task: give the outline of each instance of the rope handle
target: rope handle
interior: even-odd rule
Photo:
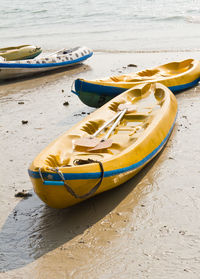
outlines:
[[[96,161],[89,159],[89,163],[98,163],[100,167],[101,171],[101,176],[99,181],[88,193],[81,195],[76,194],[74,190],[66,183],[65,184],[65,179],[63,174],[58,168],[54,169],[55,171],[60,177],[62,181],[45,181],[42,175],[41,169],[39,167],[39,173],[41,178],[44,185],[63,185],[70,194],[77,199],[84,199],[89,197],[93,195],[99,188],[103,180],[104,176],[104,170],[102,162],[98,161]]]

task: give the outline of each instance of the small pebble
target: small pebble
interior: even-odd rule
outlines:
[[[23,190],[22,191],[15,194],[15,197],[21,197],[26,198],[32,196],[32,194],[27,192],[28,191]]]
[[[127,67],[137,67],[137,65],[135,64],[128,64]]]
[[[64,106],[68,106],[69,104],[69,102],[67,101],[63,103]]]
[[[85,241],[83,240],[79,240],[78,243],[85,243]]]
[[[185,235],[186,232],[181,230],[180,232],[179,230],[179,234],[184,235]]]

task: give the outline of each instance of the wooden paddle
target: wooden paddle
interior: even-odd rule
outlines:
[[[119,112],[113,117],[102,125],[94,134],[89,137],[84,137],[79,139],[74,142],[74,143],[76,146],[87,147],[91,148],[97,146],[99,143],[100,139],[96,138],[97,135],[106,127],[116,119],[121,113],[121,111]]]

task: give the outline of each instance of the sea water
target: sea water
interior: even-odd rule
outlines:
[[[0,11],[0,47],[24,44],[35,44],[49,51],[53,51],[61,48],[85,45],[97,51],[147,52],[162,51],[192,51],[200,49],[200,0],[167,0],[75,0],[71,1],[61,0],[36,0],[32,1],[18,0],[1,0]]]

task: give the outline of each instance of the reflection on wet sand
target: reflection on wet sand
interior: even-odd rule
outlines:
[[[37,198],[35,194],[27,199],[20,201],[8,217],[0,232],[0,252],[1,258],[0,271],[6,271],[22,267],[31,262],[39,258],[49,252],[59,247],[60,249],[69,250],[67,242],[80,236],[82,237],[76,242],[85,244],[84,235],[90,234],[87,244],[88,248],[97,247],[101,247],[108,243],[116,235],[120,235],[120,231],[128,220],[125,211],[115,211],[115,209],[123,200],[123,199],[133,191],[132,198],[130,202],[128,210],[133,211],[141,198],[142,192],[138,192],[135,188],[148,171],[152,166],[157,158],[157,156],[150,164],[133,179],[115,189],[96,197],[70,208],[59,210],[52,209],[46,206]],[[91,232],[92,226],[98,222],[98,238]],[[108,220],[102,220],[109,214]],[[102,239],[100,234],[104,234]],[[126,208],[127,211],[127,203]]]
[[[88,65],[82,64],[78,64],[80,65],[75,65],[71,67],[64,69],[53,70],[45,73],[34,74],[34,75],[28,77],[24,77],[8,80],[0,81],[0,99],[9,95],[15,93],[21,89],[22,91],[34,89],[35,87],[44,86],[45,83],[49,82],[53,83],[58,81],[60,79],[67,79],[71,78],[75,75],[88,71],[91,71],[91,67]]]

